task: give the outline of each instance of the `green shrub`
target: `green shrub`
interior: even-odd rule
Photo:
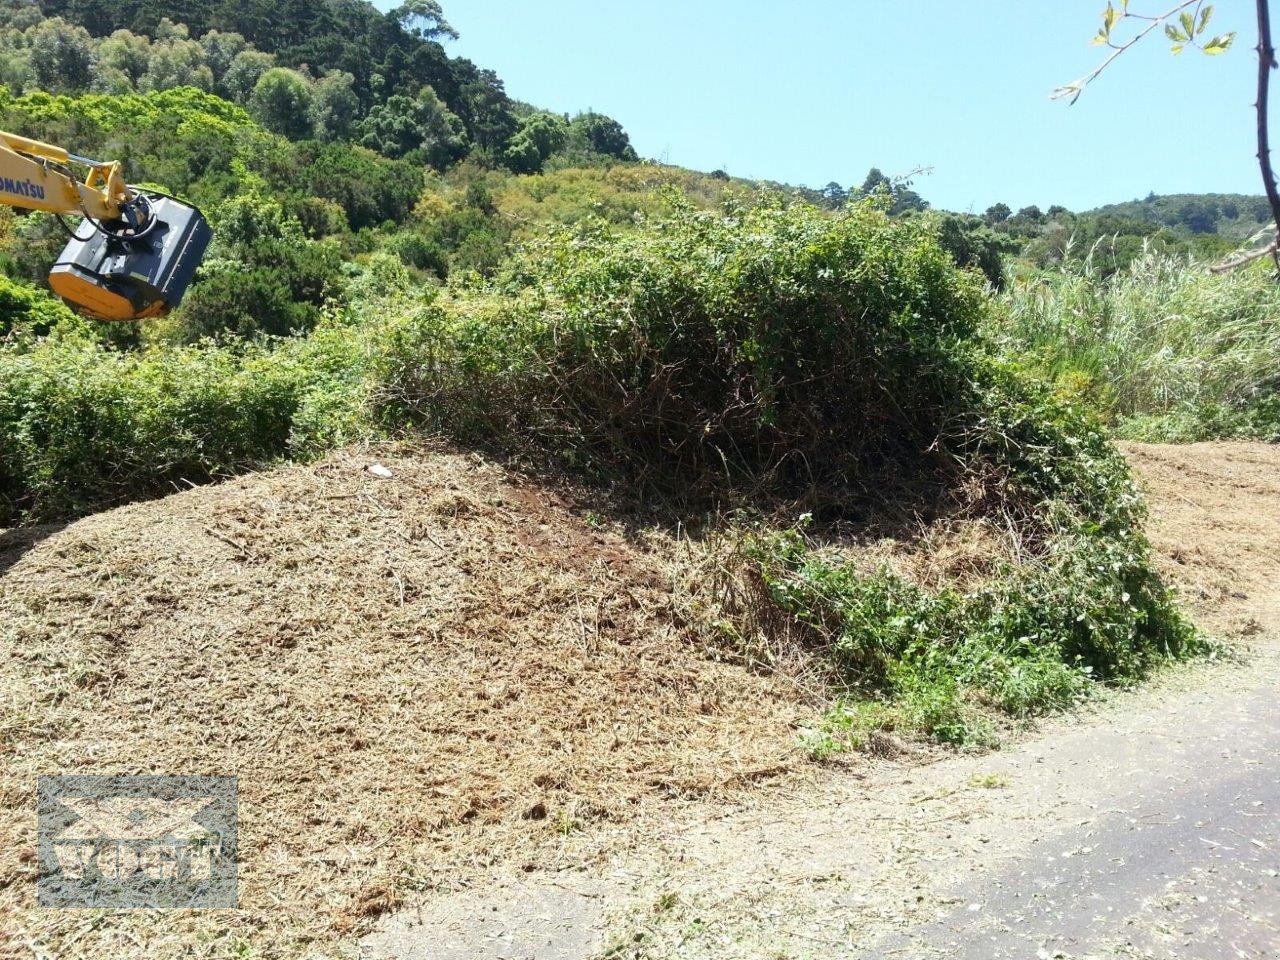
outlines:
[[[449,269],[449,254],[438,239],[415,231],[405,231],[395,235],[387,242],[387,249],[398,257],[406,265],[431,274],[440,279],[446,279]]]
[[[213,263],[202,281],[187,298],[180,312],[175,315],[172,327],[179,342],[192,343],[207,337],[249,337],[261,334],[284,336],[309,329],[315,324],[319,314],[314,305],[294,302],[288,283],[274,269],[267,267],[252,267],[236,262]]]
[[[306,454],[357,434],[365,418],[359,344],[324,330],[310,341],[296,341],[276,347],[164,347],[124,354],[79,337],[47,339],[26,352],[0,351],[0,525],[16,520],[65,517],[259,467],[290,455]]]
[[[304,144],[299,147],[297,161],[307,170],[306,189],[318,196],[338,203],[343,209],[352,229],[378,226],[386,221],[403,221],[412,209],[422,187],[422,175],[419,169],[406,162],[388,160],[367,149],[347,144]]]
[[[508,255],[507,243],[511,233],[506,218],[498,215],[485,179],[493,175],[472,169],[459,172],[455,177],[462,182],[451,203],[436,193],[425,193],[412,227],[392,237],[387,245],[410,266],[430,272],[443,279],[454,273],[461,276],[473,271],[486,275],[492,275]]]
[[[26,281],[47,290],[47,279],[50,271],[68,241],[67,235],[53,215],[40,212],[32,212],[18,217],[11,233],[4,241],[5,254],[4,261],[5,273],[14,279]]]
[[[980,218],[955,214],[945,214],[938,217],[939,242],[960,267],[979,269],[992,286],[999,289],[1004,287],[1006,280],[1003,257],[1016,251],[1018,245],[1009,236],[988,228]]]
[[[1128,682],[1160,659],[1193,653],[1199,643],[1153,572],[1141,526],[1145,511],[1124,462],[1097,423],[1065,406],[1010,365],[990,359],[978,332],[987,308],[980,278],[955,268],[928,219],[895,220],[864,206],[832,217],[810,207],[765,207],[724,216],[683,210],[648,229],[616,232],[598,224],[532,246],[492,283],[458,287],[391,331],[383,349],[384,410],[423,421],[467,440],[556,456],[577,466],[677,493],[817,495],[828,519],[855,519],[865,511],[891,509],[908,485],[931,488],[935,504],[968,498],[968,510],[992,513],[1018,536],[1017,554],[982,588],[931,592],[884,572],[871,575],[792,534],[761,536],[752,553],[770,602],[817,634],[851,697],[874,698],[894,722],[949,742],[981,744],[992,740],[992,711],[1023,715],[1067,705],[1098,682]]]
[[[986,585],[964,592],[953,589],[930,592],[883,569],[869,576],[831,552],[812,549],[798,530],[755,537],[751,549],[770,599],[816,632],[832,651],[851,698],[881,697],[893,705],[892,724],[918,729],[946,742],[984,744],[991,736],[981,708],[1021,716],[1066,706],[1086,694],[1095,682],[1129,682],[1161,660],[1188,656],[1202,649],[1202,641],[1179,614],[1151,566],[1148,544],[1141,530],[1145,512],[1126,465],[1098,428],[1046,396],[1044,391],[998,363],[978,361],[974,368],[975,402],[957,425],[956,449],[970,459],[969,472],[1005,476],[1002,511],[1020,521],[1023,545],[1016,560],[1004,560]]]
[[[343,281],[340,248],[332,241],[309,240],[297,219],[287,213],[283,202],[247,193],[221,204],[210,213],[216,236],[201,272],[201,281],[191,291],[169,326],[179,341],[189,343],[208,337],[286,336],[306,332],[316,325],[327,302],[341,296]]]
[[[533,245],[491,284],[459,290],[398,336],[387,375],[398,405],[435,425],[470,439],[543,448],[682,488],[748,480],[783,488],[833,483],[842,490],[888,464],[917,459],[937,436],[961,394],[966,375],[963,345],[972,336],[985,301],[979,280],[954,268],[927,224],[895,222],[873,210],[857,210],[834,217],[812,208],[763,207],[728,217],[684,210],[648,229],[617,232],[598,224]]]
[[[75,325],[79,319],[63,302],[33,287],[15,283],[0,276],[0,340],[13,333],[38,336],[43,336],[59,326]]]

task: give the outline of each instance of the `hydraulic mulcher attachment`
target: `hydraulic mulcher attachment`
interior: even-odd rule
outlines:
[[[195,274],[213,234],[199,210],[165,196],[138,194],[124,206],[122,218],[108,224],[87,220],[95,229],[85,240],[74,234],[52,269],[48,280],[53,291],[78,310],[104,320],[130,321],[163,315],[180,303]]]
[[[53,269],[49,282],[56,293],[84,313],[107,320],[132,321],[161,315],[179,304],[211,240],[211,231],[199,210],[162,195],[128,187],[120,161],[97,161],[70,153],[67,149],[0,130],[0,204],[54,214],[72,237]],[[93,231],[81,237],[62,218],[69,216],[82,216],[79,229]]]

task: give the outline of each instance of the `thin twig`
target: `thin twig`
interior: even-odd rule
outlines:
[[[1271,160],[1271,151],[1269,143],[1269,94],[1272,71],[1277,67],[1275,50],[1272,43],[1269,0],[1257,0],[1259,40],[1257,49],[1259,58],[1258,95],[1256,103],[1257,121],[1258,159],[1270,208],[1278,231],[1280,231],[1280,191],[1277,186]],[[1278,271],[1280,271],[1280,246],[1273,245],[1271,251]]]
[[[1059,99],[1073,93],[1070,103],[1074,104],[1088,85],[1099,77],[1112,63],[1156,29],[1177,14],[1189,7],[1199,5],[1204,0],[1184,0],[1164,14],[1152,17],[1143,17],[1135,14],[1125,13],[1122,17],[1149,21],[1147,25],[1128,41],[1119,45],[1111,44],[1113,51],[1093,72],[1078,80],[1053,92],[1053,99]]]

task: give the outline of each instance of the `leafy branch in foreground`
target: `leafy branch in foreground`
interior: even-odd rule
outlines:
[[[1163,27],[1175,56],[1191,45],[1209,55],[1223,54],[1233,45],[1236,34],[1232,32],[1205,38],[1215,8],[1204,0],[1183,0],[1165,13],[1152,16],[1130,11],[1130,0],[1120,0],[1119,8],[1109,2],[1103,14],[1102,25],[1094,39],[1094,44],[1108,46],[1112,52],[1093,72],[1053,91],[1052,99],[1070,98],[1070,103],[1075,103],[1088,85],[1099,77],[1112,63],[1159,27]],[[1256,0],[1259,41],[1257,47],[1258,59],[1257,98],[1255,102],[1258,162],[1276,231],[1271,243],[1261,250],[1239,256],[1219,266],[1219,271],[1231,270],[1271,255],[1280,273],[1280,193],[1272,164],[1269,137],[1269,103],[1272,72],[1279,66],[1272,40],[1269,0]],[[1142,25],[1127,39],[1117,39],[1117,29],[1131,21]]]
[[[1103,14],[1102,24],[1093,41],[1095,45],[1107,47],[1112,51],[1095,70],[1077,80],[1055,89],[1051,95],[1052,100],[1070,97],[1070,103],[1075,103],[1088,85],[1099,77],[1121,56],[1162,26],[1167,37],[1172,43],[1171,51],[1177,56],[1190,45],[1208,55],[1219,55],[1231,48],[1237,34],[1233,32],[1204,38],[1214,13],[1214,7],[1203,0],[1183,0],[1165,13],[1157,15],[1138,14],[1130,10],[1130,0],[1120,0],[1119,7],[1109,2]],[[1125,40],[1120,36],[1127,24],[1137,30]]]

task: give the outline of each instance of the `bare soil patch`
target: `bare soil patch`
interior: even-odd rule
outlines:
[[[1217,442],[1186,445],[1126,444],[1122,448],[1146,490],[1151,512],[1149,532],[1162,574],[1177,587],[1201,626],[1229,639],[1258,637],[1280,626],[1280,580],[1280,446],[1246,442]]]

